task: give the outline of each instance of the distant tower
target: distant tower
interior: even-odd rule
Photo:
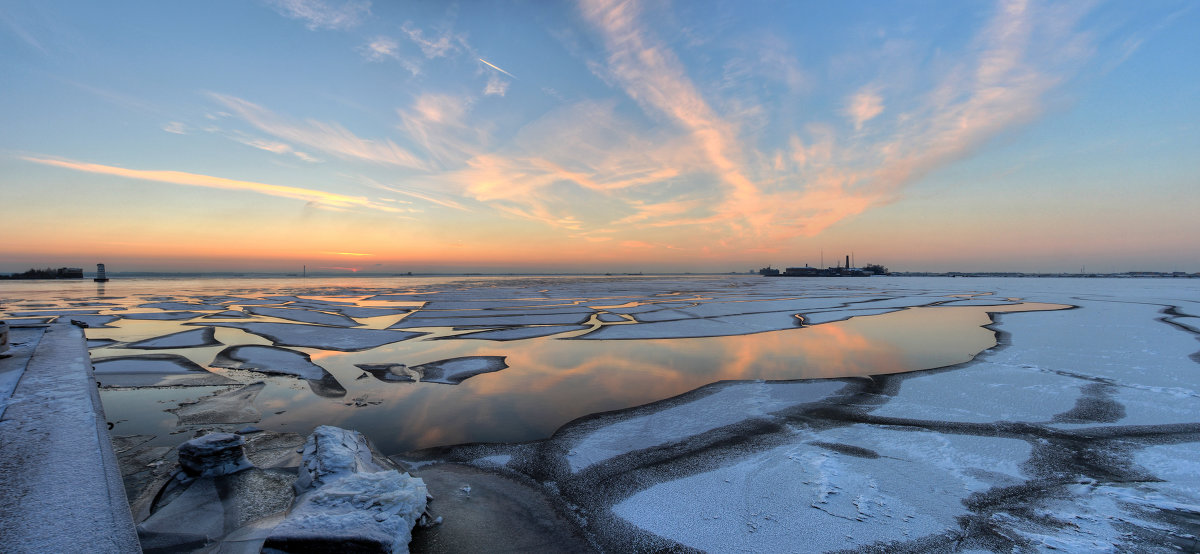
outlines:
[[[106,282],[109,280],[106,275],[105,264],[101,263],[97,263],[97,274],[93,281],[98,282]]]

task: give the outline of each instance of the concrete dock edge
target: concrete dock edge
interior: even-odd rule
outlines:
[[[72,325],[59,324],[15,336],[33,348],[24,354],[28,359],[0,360],[14,366],[23,362],[23,370],[0,418],[0,552],[141,552],[128,505],[82,330]]]

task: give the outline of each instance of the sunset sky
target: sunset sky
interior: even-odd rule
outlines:
[[[1200,271],[1200,4],[1190,0],[1142,2],[667,2],[380,2],[331,0],[70,2],[49,0],[0,4],[0,272],[106,262],[112,271],[334,271],[397,272],[743,271],[765,266],[832,265],[845,254],[897,270],[1120,271]]]

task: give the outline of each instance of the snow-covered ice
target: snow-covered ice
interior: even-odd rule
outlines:
[[[573,473],[595,464],[623,454],[676,442],[725,426],[766,415],[773,411],[822,400],[844,388],[845,384],[838,381],[809,381],[788,383],[742,383],[720,388],[710,395],[691,401],[600,427],[586,434],[578,441],[568,446],[570,453],[567,461]]]

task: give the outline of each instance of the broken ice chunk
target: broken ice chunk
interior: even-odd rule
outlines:
[[[229,474],[253,467],[253,465],[246,456],[243,447],[245,440],[241,435],[226,433],[211,433],[182,443],[178,449],[179,463],[184,473],[190,477],[212,477]]]
[[[390,462],[373,452],[365,437],[357,432],[330,426],[318,426],[305,443],[302,466],[295,487],[299,497],[287,516],[265,541],[264,548],[290,551],[406,552],[412,529],[425,510],[428,492],[423,480],[395,470]]]

